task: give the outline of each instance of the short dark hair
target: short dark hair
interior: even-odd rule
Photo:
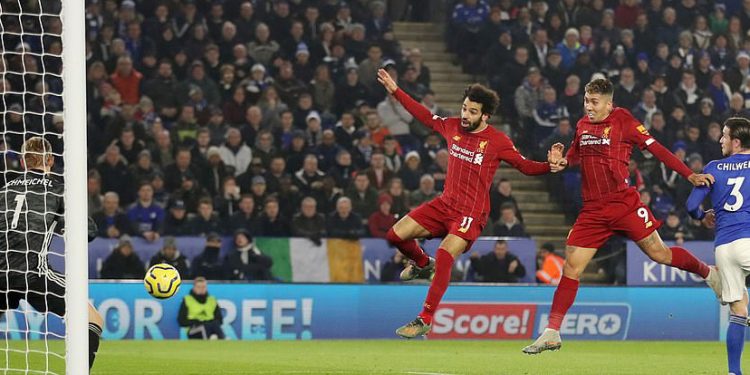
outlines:
[[[746,118],[740,117],[731,117],[724,122],[724,126],[728,127],[730,139],[738,139],[740,142],[742,148],[750,148],[750,120]]]
[[[507,210],[509,209],[514,211],[515,214],[515,207],[512,203],[508,202],[504,202],[500,207],[501,212],[502,211]]]
[[[507,245],[507,241],[502,239],[496,241],[496,245]]]
[[[499,105],[500,100],[498,94],[494,91],[480,84],[476,83],[467,87],[464,94],[464,99],[468,98],[472,102],[480,103],[482,106],[482,114],[493,115]]]
[[[614,88],[613,84],[610,80],[603,78],[598,78],[600,79],[595,79],[585,85],[585,92],[591,94],[599,94],[612,96],[614,92]]]

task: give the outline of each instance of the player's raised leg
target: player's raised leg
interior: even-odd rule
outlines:
[[[416,319],[397,329],[396,332],[399,336],[406,338],[412,338],[425,335],[430,331],[432,322],[433,316],[449,284],[451,273],[455,258],[464,252],[468,245],[468,241],[453,234],[448,234],[441,243],[436,255],[435,274],[433,278],[424,303],[422,312],[418,315]]]
[[[696,257],[687,249],[677,246],[668,247],[659,236],[658,232],[654,230],[651,234],[636,242],[641,249],[649,258],[658,263],[667,265],[693,273],[705,279],[710,288],[714,291],[718,298],[721,299],[721,293],[722,283],[720,275],[715,267],[711,267]]]
[[[727,328],[726,337],[728,372],[735,375],[741,375],[741,360],[745,339],[745,331],[748,325],[748,296],[745,281],[750,269],[750,251],[747,250],[750,245],[750,239],[743,238],[717,246],[715,252],[718,271],[721,275],[722,283],[721,301],[730,305],[729,324]]]
[[[408,215],[406,215],[390,228],[386,235],[386,239],[391,245],[395,247],[410,260],[409,264],[405,267],[400,276],[401,280],[411,280],[421,276],[426,277],[430,277],[434,268],[435,260],[427,255],[417,242],[415,238],[425,238],[431,236],[431,232],[426,229],[415,220]]]
[[[563,275],[554,294],[552,305],[550,311],[548,325],[543,332],[534,343],[524,348],[523,352],[527,354],[537,354],[549,350],[558,350],[561,346],[561,339],[559,331],[566,313],[572,305],[575,299],[579,285],[579,280],[582,273],[587,265],[596,253],[597,248],[588,248],[573,246],[566,246],[566,259],[563,268]]]

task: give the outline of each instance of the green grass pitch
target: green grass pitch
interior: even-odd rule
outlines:
[[[238,374],[398,374],[427,375],[460,374],[598,374],[726,374],[725,346],[719,342],[667,342],[643,341],[615,342],[567,341],[560,352],[549,352],[530,357],[520,352],[526,341],[500,341],[356,340],[338,341],[320,340],[313,341],[103,341],[92,375],[169,374],[173,375]],[[52,359],[47,363],[42,355],[34,354],[29,357],[30,369],[44,371],[45,367],[62,374],[62,359]],[[11,367],[25,368],[26,355],[11,353],[10,357]],[[1,374],[23,374],[23,371],[7,371],[5,353],[0,353]],[[61,342],[52,342],[50,348],[62,353],[63,346]],[[43,343],[33,342],[33,349],[43,349]],[[10,345],[16,349],[24,349],[23,345]]]

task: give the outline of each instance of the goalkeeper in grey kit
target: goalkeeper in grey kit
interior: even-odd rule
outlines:
[[[7,183],[0,191],[0,284],[0,315],[7,310],[18,308],[20,300],[25,300],[36,310],[43,313],[53,313],[61,317],[65,316],[65,280],[63,275],[49,268],[47,254],[53,235],[62,233],[64,226],[63,218],[64,210],[63,199],[64,185],[61,177],[50,172],[54,164],[54,157],[51,152],[51,144],[42,137],[32,137],[23,144],[21,152],[24,171]],[[89,303],[89,368],[92,365],[98,348],[103,324],[102,318],[93,306]],[[96,225],[89,217],[89,241],[96,237]]]

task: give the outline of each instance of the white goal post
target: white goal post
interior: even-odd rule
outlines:
[[[65,200],[66,204],[65,217],[65,233],[66,323],[66,374],[88,374],[88,246],[87,223],[88,212],[87,205],[87,140],[86,136],[87,118],[86,110],[85,17],[85,0],[62,0],[63,81],[64,123],[64,156]]]

